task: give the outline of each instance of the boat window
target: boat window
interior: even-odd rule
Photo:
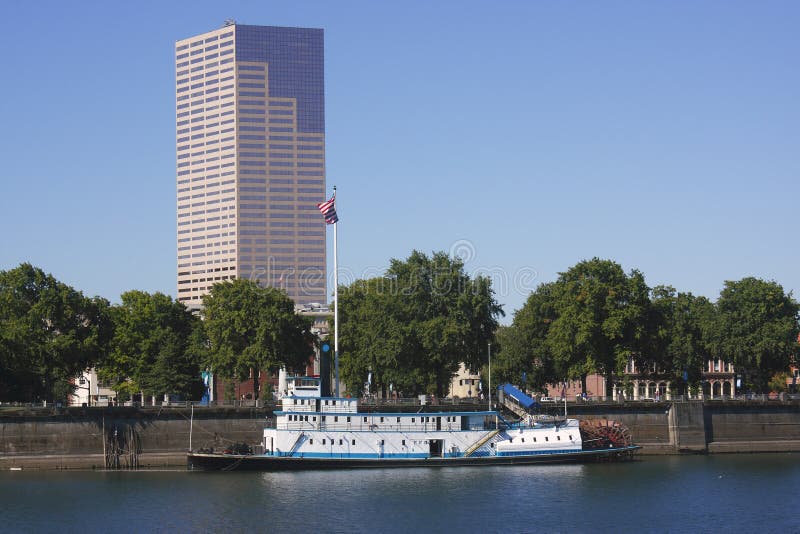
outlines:
[[[521,438],[521,442],[524,443],[525,442],[525,438]]]
[[[323,438],[322,443],[324,446],[326,443],[326,439]]]
[[[403,438],[402,443],[402,445],[405,446],[406,444],[405,440]]]
[[[549,441],[549,437],[545,436],[545,441]]]
[[[351,422],[351,417],[349,416],[347,416],[346,420],[348,423]]]
[[[334,422],[338,422],[338,416],[335,416],[334,418]]]
[[[397,417],[397,421],[395,422],[400,423],[400,417]]]
[[[573,438],[571,434],[569,436],[570,441],[571,440],[573,440]]]
[[[308,416],[306,416],[308,415],[304,416],[304,421],[308,421]]]
[[[321,416],[321,421],[324,421],[322,422],[326,421],[326,416],[324,415]]]
[[[324,403],[326,406],[330,403],[329,402],[328,400],[325,400]]]
[[[384,445],[385,441],[383,439],[380,441],[380,445]]]
[[[311,445],[313,445],[313,440],[314,442],[313,438],[310,438],[309,443]]]
[[[557,438],[560,442],[561,439],[561,436],[559,436],[561,435],[557,436]]]
[[[293,399],[293,404],[296,405],[297,403],[297,399]]]
[[[352,440],[352,445],[355,445],[356,443],[355,439]]]
[[[332,401],[332,405],[336,406],[334,405],[336,405],[336,400],[334,400]]]
[[[537,442],[537,438],[535,436],[533,439],[534,442]]]
[[[315,415],[312,419],[313,421],[317,421],[317,417]]]
[[[412,424],[413,423],[415,422],[415,418],[413,416],[411,419]]]
[[[343,439],[340,439],[339,441],[339,445],[343,445]]]
[[[380,422],[383,423],[384,421],[384,417],[380,417]]]
[[[363,418],[363,422],[364,422],[366,423],[368,419],[366,416],[364,417]]]

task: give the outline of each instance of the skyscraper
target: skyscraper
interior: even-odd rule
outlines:
[[[238,277],[285,289],[297,304],[326,301],[326,226],[315,204],[325,200],[325,147],[323,30],[315,29],[242,25],[228,22],[222,28],[176,42],[177,250],[178,300],[195,308],[214,283]]]

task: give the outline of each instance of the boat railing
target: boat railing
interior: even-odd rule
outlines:
[[[483,423],[470,425],[465,428],[458,422],[448,422],[442,421],[440,426],[434,421],[422,423],[370,422],[358,421],[350,422],[292,421],[280,421],[277,426],[278,430],[311,431],[330,431],[341,432],[345,431],[366,432],[386,431],[391,432],[425,432],[438,431],[455,432],[465,430],[482,430],[486,427]]]

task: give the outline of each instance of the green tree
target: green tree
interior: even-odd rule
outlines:
[[[124,397],[141,392],[151,396],[166,394],[178,394],[191,398],[201,389],[200,364],[202,353],[202,340],[197,338],[202,332],[200,321],[181,303],[164,294],[132,290],[121,294],[121,304],[112,308],[114,332],[108,356],[98,366],[98,375],[104,380],[112,383],[112,388]]]
[[[111,330],[108,314],[108,302],[100,298],[89,298],[28,262],[14,269],[0,272],[0,400],[30,401],[41,400],[66,400],[64,395],[72,390],[71,381],[100,358],[105,351]]]
[[[341,324],[340,331],[342,376],[351,388],[358,388],[372,370],[375,387],[385,389],[390,383],[405,393],[434,393],[440,396],[446,395],[452,378],[462,361],[469,369],[480,370],[486,361],[488,343],[494,340],[494,333],[498,325],[496,318],[502,314],[502,307],[495,301],[490,281],[482,277],[471,278],[466,273],[462,262],[437,251],[430,256],[414,250],[407,260],[392,259],[385,277],[359,281],[339,291]]]
[[[499,380],[519,384],[524,372],[527,387],[534,389],[543,389],[547,383],[554,383],[565,376],[565,370],[557,372],[554,367],[554,359],[548,343],[548,337],[550,326],[557,317],[553,295],[555,283],[546,283],[540,285],[531,293],[523,307],[515,313],[514,319],[509,327],[501,327],[498,331],[498,349],[494,364],[493,373]]]
[[[212,285],[211,292],[203,297],[205,328],[209,340],[208,365],[217,375],[227,379],[245,380],[253,372],[254,390],[258,399],[258,370],[275,370],[282,365],[290,369],[302,370],[312,355],[316,338],[311,332],[311,320],[295,314],[293,302],[284,291],[270,287],[261,287],[255,282],[243,278]]]
[[[688,395],[688,387],[700,388],[702,370],[705,363],[711,356],[704,333],[714,321],[714,305],[704,297],[697,297],[689,293],[678,292],[670,286],[658,286],[652,289],[652,305],[654,313],[654,320],[651,326],[655,352],[659,357],[643,364],[652,363],[656,368],[663,372],[672,383],[678,385],[681,392]]]
[[[752,385],[757,391],[767,392],[769,379],[777,373],[786,371],[797,350],[798,320],[798,304],[777,282],[748,277],[738,281],[726,281],[716,305],[716,316],[709,328],[709,337],[713,354],[733,363],[737,370],[745,375],[746,382]]]
[[[647,325],[650,311],[649,290],[640,271],[632,270],[627,276],[619,264],[612,261],[595,258],[579,263],[560,275],[555,284],[554,293],[556,319],[551,323],[548,334],[548,344],[554,360],[554,367],[557,373],[564,373],[566,379],[581,379],[584,391],[586,375],[592,373],[600,373],[608,376],[607,385],[613,384],[613,375],[622,373],[631,356],[647,357],[650,349]]]

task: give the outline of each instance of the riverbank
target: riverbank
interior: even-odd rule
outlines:
[[[17,469],[104,469],[109,453],[122,468],[135,464],[141,469],[180,468],[186,465],[185,454],[190,447],[213,447],[218,450],[236,442],[259,443],[264,427],[273,416],[272,407],[205,407],[193,409],[177,408],[94,407],[65,409],[0,411],[0,470]],[[800,404],[796,401],[774,402],[707,402],[688,402],[577,404],[569,407],[570,415],[582,419],[608,419],[618,421],[629,428],[633,441],[642,446],[641,455],[724,454],[739,453],[800,452]],[[445,407],[429,407],[428,412]],[[392,406],[379,408],[390,412]]]

